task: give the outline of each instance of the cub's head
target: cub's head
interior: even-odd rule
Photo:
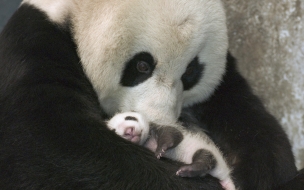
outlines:
[[[39,2],[40,6],[50,17],[52,21],[60,23],[69,18],[72,25],[72,31],[85,72],[91,81],[98,95],[101,104],[105,111],[111,115],[117,112],[134,111],[144,114],[152,121],[162,123],[176,121],[182,108],[207,99],[220,82],[225,69],[225,63],[228,43],[225,14],[220,0],[131,0],[127,1],[113,0],[28,0],[28,2]],[[61,4],[61,10],[53,8]]]

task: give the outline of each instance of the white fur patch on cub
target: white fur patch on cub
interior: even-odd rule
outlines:
[[[211,170],[210,170],[209,174],[219,179],[222,186],[225,190],[234,190],[236,189],[230,174],[231,171],[225,160],[225,159],[220,151],[210,138],[202,131],[199,129],[194,132],[189,129],[186,129],[178,124],[174,124],[176,125],[171,125],[181,132],[183,136],[183,140],[175,147],[167,150],[162,153],[161,156],[164,157],[183,162],[186,164],[192,164],[194,155],[199,149],[208,150],[216,160],[216,166]],[[150,128],[149,124],[144,116],[138,113],[132,112],[123,112],[115,115],[112,119],[108,121],[108,128],[115,131],[118,135],[136,144],[143,145],[147,148],[154,152],[156,149],[156,147],[150,147],[149,143],[154,145],[152,146],[157,146],[157,143],[153,137],[149,137],[149,132]],[[162,127],[167,127],[165,126],[159,126]],[[149,141],[153,141],[152,143]]]

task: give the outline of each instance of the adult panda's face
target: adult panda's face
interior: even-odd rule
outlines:
[[[151,121],[162,123],[176,121],[183,107],[205,100],[211,95],[221,79],[224,72],[227,49],[227,35],[224,11],[219,0],[131,0],[127,1],[115,0],[52,0],[40,0],[40,4],[54,2],[62,4],[67,8],[62,11],[60,18],[54,11],[45,6],[44,10],[49,14],[50,18],[57,22],[64,22],[64,15],[68,15],[72,20],[74,36],[85,72],[91,81],[99,97],[100,102],[105,111],[110,115],[120,111],[135,111],[146,115]]]

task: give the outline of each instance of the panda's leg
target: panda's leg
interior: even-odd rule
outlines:
[[[157,145],[155,152],[156,157],[159,159],[162,157],[166,150],[176,147],[183,139],[183,136],[181,132],[177,128],[169,126],[162,126],[158,127],[157,125],[153,124],[151,126],[151,134],[152,138],[155,138]]]
[[[198,149],[200,150],[197,150],[192,159],[194,161],[190,164],[188,164],[181,167],[180,168],[176,173],[176,175],[183,177],[190,177],[203,176],[207,174],[213,169],[214,169],[217,163],[215,158],[211,152],[207,150],[203,149]]]

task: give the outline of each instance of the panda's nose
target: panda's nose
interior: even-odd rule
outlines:
[[[183,99],[182,94],[183,96],[182,89],[182,84],[178,85],[175,85],[174,88],[168,88],[168,86],[159,86],[153,90],[151,94],[145,101],[144,105],[141,105],[144,107],[141,107],[147,117],[151,119],[151,121],[155,122],[159,124],[164,124],[169,123],[176,122],[178,118],[182,108]]]

